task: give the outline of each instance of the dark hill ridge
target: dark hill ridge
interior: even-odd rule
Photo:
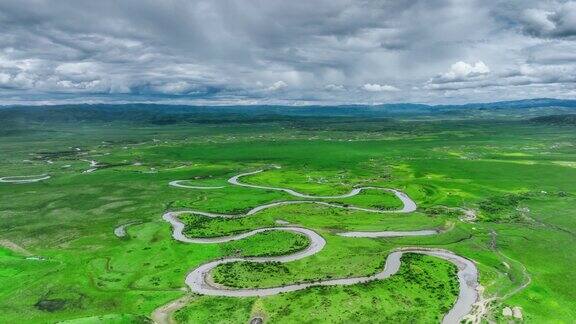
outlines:
[[[552,115],[536,117],[530,119],[531,122],[538,123],[548,124],[563,125],[576,125],[576,114],[563,114],[559,115]]]

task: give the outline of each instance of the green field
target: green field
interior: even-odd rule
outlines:
[[[0,177],[50,173],[51,179],[29,184],[0,183],[0,323],[146,323],[155,309],[189,293],[183,280],[188,272],[205,262],[228,256],[264,256],[290,254],[308,247],[307,237],[284,231],[269,231],[241,240],[219,244],[185,244],[171,239],[171,226],[160,218],[165,211],[190,209],[218,213],[241,214],[261,204],[299,199],[283,192],[228,185],[227,179],[237,174],[277,165],[282,166],[243,179],[245,183],[289,188],[311,195],[341,195],[360,185],[401,189],[418,203],[418,211],[409,214],[391,213],[379,214],[311,204],[296,204],[270,208],[250,216],[230,219],[182,216],[189,237],[215,237],[278,225],[278,220],[314,230],[328,242],[320,253],[294,262],[258,264],[243,262],[218,266],[213,275],[215,282],[236,287],[269,287],[285,284],[370,275],[380,270],[390,251],[403,246],[440,247],[477,262],[484,299],[492,299],[484,321],[508,322],[502,314],[503,307],[520,307],[526,323],[573,323],[576,316],[576,248],[576,127],[529,123],[507,116],[495,118],[377,120],[347,118],[314,122],[305,118],[252,121],[248,117],[222,123],[192,121],[167,125],[122,121],[73,123],[59,122],[12,124],[0,133]],[[257,315],[272,323],[329,322],[438,323],[454,302],[458,289],[454,265],[438,258],[406,253],[399,273],[385,280],[350,286],[319,287],[268,297],[233,298],[193,295],[190,302],[172,316],[180,323],[245,323]],[[326,200],[337,204],[392,210],[402,206],[393,194],[369,189],[356,197]],[[396,238],[347,238],[336,234],[345,231],[419,230],[431,228],[447,230],[439,235]],[[171,187],[169,181],[190,180],[186,184],[198,186],[225,186],[221,189],[200,190]],[[478,218],[473,221],[461,221],[462,213],[444,206],[475,210]],[[114,228],[129,222],[126,237],[115,237]],[[84,160],[96,160],[100,165],[94,172],[84,173],[90,165]]]

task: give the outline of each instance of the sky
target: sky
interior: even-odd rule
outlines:
[[[484,102],[544,97],[576,99],[576,1],[514,0],[312,0],[153,0],[0,0],[0,105],[93,102],[155,102],[201,104],[277,104],[296,105],[323,104],[440,103]]]

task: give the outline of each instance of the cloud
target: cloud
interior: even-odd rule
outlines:
[[[485,63],[481,61],[471,64],[461,61],[460,61],[453,64],[448,72],[438,75],[431,79],[431,83],[442,83],[457,82],[466,81],[472,79],[483,77],[490,73],[490,69]]]
[[[527,55],[526,63],[534,65],[558,65],[569,66],[576,63],[576,42],[556,41],[549,41],[544,44],[533,46],[526,50],[526,57]]]
[[[27,59],[21,60],[8,58],[5,56],[0,55],[0,88],[15,89],[34,89],[46,92],[77,92],[100,93],[109,91],[109,79],[105,74],[105,72],[100,70],[97,64],[88,62],[74,63],[66,63],[57,65],[49,61],[38,59]]]
[[[393,86],[385,84],[384,85],[367,83],[362,86],[363,90],[371,92],[390,92],[399,91],[399,89]]]
[[[482,78],[461,79],[453,82],[439,82],[435,83],[431,79],[424,87],[424,89],[438,91],[459,91],[469,89],[475,90],[492,88],[497,89],[505,89],[512,92],[517,91],[524,91],[517,88],[538,86],[551,88],[555,87],[560,87],[564,89],[573,88],[572,84],[576,83],[576,65],[557,65],[551,64],[545,65],[521,64],[508,70],[497,73],[493,73]]]
[[[313,2],[273,0],[171,1],[138,0],[60,1],[38,0],[2,0],[0,4],[0,104],[37,97],[47,101],[56,98],[115,100],[170,100],[174,102],[253,103],[369,103],[379,100],[430,102],[449,100],[503,99],[533,93],[525,89],[536,85],[553,93],[567,96],[575,92],[569,76],[575,68],[575,1],[500,0],[488,1],[418,0],[401,1],[353,0],[318,0]],[[490,89],[499,87],[508,90],[489,93]],[[447,95],[446,91],[458,92],[458,96]]]
[[[269,87],[268,86],[267,90],[272,91],[276,91],[287,87],[289,85],[285,82],[280,80],[274,83]]]
[[[184,81],[179,81],[177,82],[168,82],[153,86],[154,87],[151,88],[160,93],[171,94],[181,94],[190,92],[193,88],[190,84]]]
[[[324,89],[330,91],[341,91],[345,90],[345,87],[343,85],[339,84],[328,84],[324,86]]]
[[[576,2],[570,1],[565,3],[559,4],[556,7],[547,9],[538,9],[532,8],[524,10],[520,20],[523,25],[524,31],[528,34],[536,37],[549,38],[569,38],[576,37]]]

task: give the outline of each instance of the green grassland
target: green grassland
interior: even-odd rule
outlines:
[[[316,322],[403,323],[420,323],[439,322],[442,316],[451,306],[457,294],[458,284],[454,276],[455,269],[453,265],[428,256],[408,254],[403,256],[401,270],[387,281],[376,281],[358,285],[343,287],[316,287],[306,291],[280,295],[262,299],[215,298],[199,297],[185,310],[177,313],[176,319],[182,322],[199,323],[238,323],[247,322],[250,318],[250,314],[256,314],[274,323]]]
[[[576,256],[576,172],[576,133],[573,126],[545,125],[514,121],[480,120],[362,121],[312,123],[298,120],[251,123],[247,121],[226,124],[196,123],[161,125],[119,123],[35,124],[0,136],[0,177],[49,173],[53,178],[37,183],[21,184],[0,183],[0,322],[45,323],[68,321],[75,323],[145,323],[154,309],[186,294],[184,279],[187,273],[199,265],[224,256],[256,256],[288,254],[308,246],[306,237],[283,231],[267,232],[239,241],[222,244],[185,244],[172,240],[170,226],[160,218],[164,211],[188,209],[238,214],[264,203],[298,199],[282,192],[230,186],[226,180],[236,174],[276,165],[283,166],[241,179],[247,183],[285,187],[315,195],[343,194],[358,186],[377,186],[401,189],[418,203],[419,211],[409,214],[377,214],[310,204],[278,206],[247,217],[230,219],[181,216],[190,237],[214,237],[275,225],[280,220],[315,230],[327,240],[326,247],[316,255],[286,264],[235,263],[217,267],[214,280],[238,287],[267,287],[281,284],[373,274],[381,268],[389,252],[400,246],[442,247],[476,261],[486,297],[502,297],[494,301],[488,318],[505,323],[500,310],[505,306],[521,306],[525,321],[571,323],[576,316],[576,276],[572,270]],[[405,254],[400,272],[387,280],[346,287],[323,287],[263,298],[233,298],[194,296],[189,305],[175,313],[177,321],[193,323],[245,323],[256,313],[272,323],[323,322],[437,322],[455,300],[453,265],[433,257]],[[450,229],[436,236],[377,239],[346,238],[335,234],[344,231],[418,230],[432,228]],[[369,190],[353,198],[332,200],[336,203],[393,210],[401,206],[392,193]],[[225,186],[215,191],[169,187],[167,182],[181,179],[198,186]],[[460,213],[440,206],[471,208],[479,217],[473,222],[459,221]],[[114,227],[132,222],[124,239],[113,234]],[[84,160],[97,160],[101,166],[95,172],[82,173],[90,167]]]

